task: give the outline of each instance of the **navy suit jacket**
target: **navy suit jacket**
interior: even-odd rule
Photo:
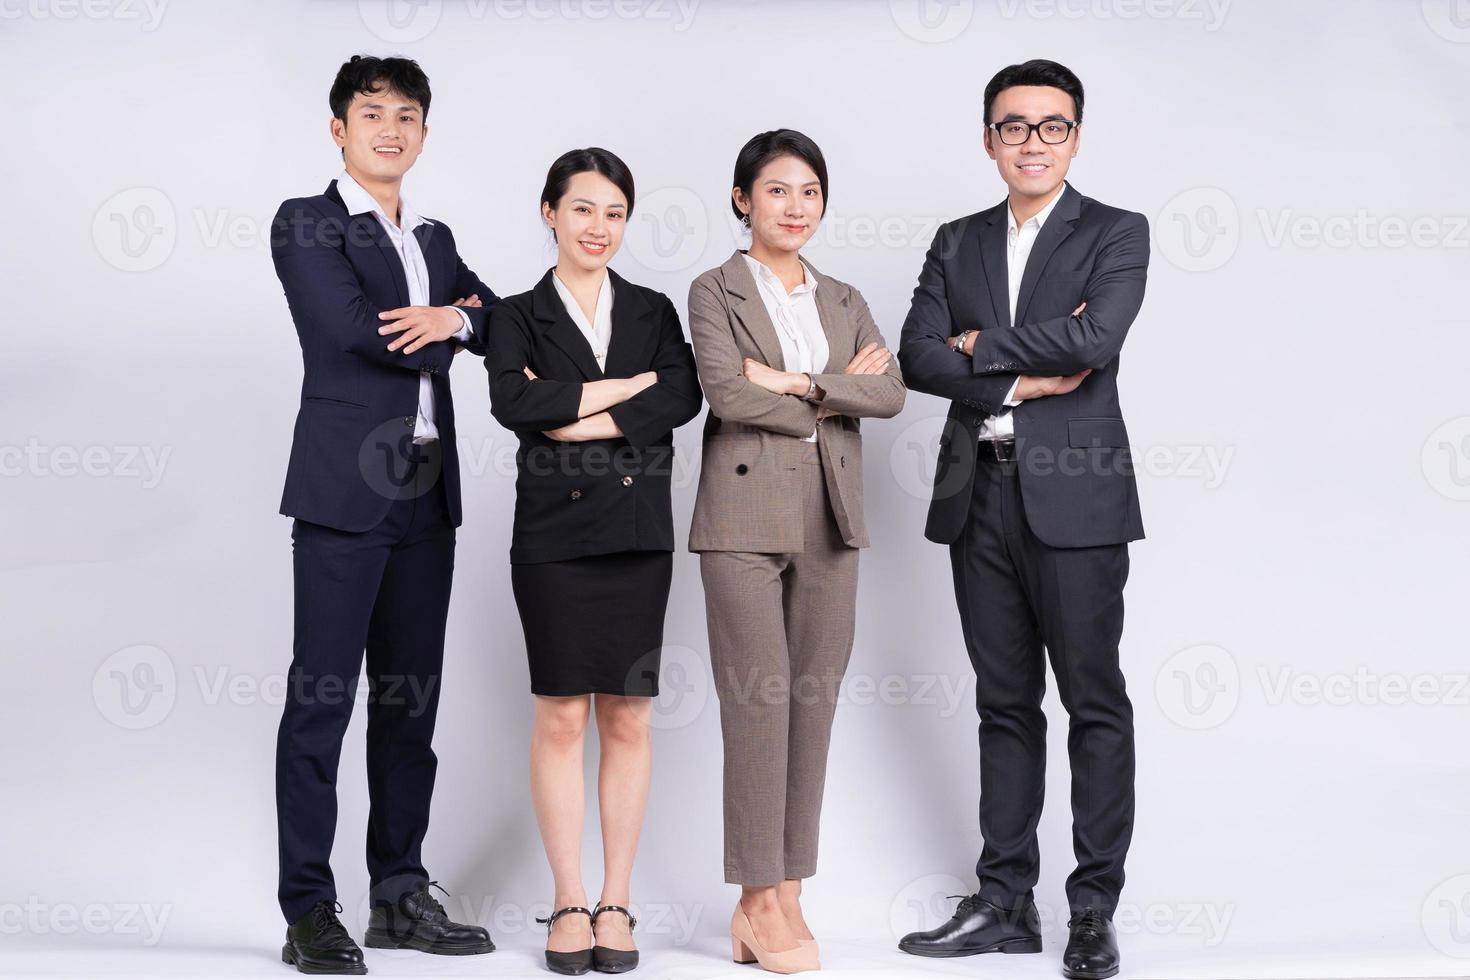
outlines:
[[[1039,539],[1055,547],[1082,547],[1121,543],[1144,537],[1128,437],[1116,390],[1120,350],[1143,300],[1149,251],[1149,227],[1143,215],[1111,207],[1081,195],[1068,183],[1035,242],[1021,280],[1014,325],[1010,316],[1007,259],[1008,202],[941,226],[929,251],[902,332],[898,359],[909,388],[950,399],[925,533],[930,540],[949,544],[959,539],[968,517],[979,429],[985,417],[1003,409],[1005,396],[1018,374],[1054,376],[1093,370],[1072,393],[1023,401],[1013,412],[1025,520]],[[967,358],[947,347],[947,338],[968,329],[980,331]],[[1077,317],[1070,312],[1085,300],[1088,307]]]
[[[388,455],[405,451],[417,416],[421,373],[431,376],[442,455],[442,477],[453,525],[462,521],[453,403],[448,376],[456,341],[430,342],[411,355],[386,350],[392,336],[379,335],[379,312],[411,305],[405,271],[386,231],[372,212],[350,217],[334,180],[323,194],[284,201],[274,220],[271,241],[273,264],[286,296],[302,351],[304,376],[280,513],[346,531],[361,532],[379,524],[394,498],[383,477]],[[430,220],[414,230],[429,272],[429,306],[443,306],[477,293],[485,306],[466,309],[475,337],[466,347],[483,355],[489,311],[497,296],[462,262],[448,225]]]

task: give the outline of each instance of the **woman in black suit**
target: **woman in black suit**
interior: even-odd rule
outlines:
[[[608,269],[634,204],[634,181],[623,162],[607,150],[591,148],[566,153],[551,166],[542,196],[542,216],[557,242],[557,262],[531,291],[500,300],[491,313],[486,358],[493,416],[519,436],[517,496],[511,552],[513,590],[524,630],[536,707],[531,756],[532,795],[555,884],[555,911],[548,921],[547,963],[557,973],[622,972],[637,964],[628,905],[631,871],[649,783],[651,752],[648,724],[651,697],[656,697],[663,626],[671,579],[674,540],[670,493],[673,429],[695,417],[702,404],[693,355],[671,301],[658,292],[632,284]],[[606,872],[597,909],[588,910],[581,875],[580,842],[583,818],[583,736],[594,709],[602,747],[598,790]]]

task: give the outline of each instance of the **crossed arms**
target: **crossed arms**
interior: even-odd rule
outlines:
[[[730,310],[717,289],[707,281],[697,279],[691,287],[689,302],[690,333],[698,354],[699,378],[712,409],[719,419],[743,423],[799,438],[811,436],[819,419],[838,414],[860,417],[890,418],[901,410],[907,393],[899,367],[886,349],[866,303],[856,293],[857,351],[841,373],[816,373],[809,376],[818,386],[817,400],[809,401],[802,397],[810,387],[805,373],[778,371],[754,359],[741,356],[732,333]]]
[[[504,303],[496,309],[489,326],[493,342],[486,347],[485,362],[489,377],[492,414],[501,425],[516,432],[540,432],[552,440],[572,442],[623,437],[636,446],[648,445],[694,417],[702,404],[692,353],[672,304],[661,296],[657,348],[651,369],[629,378],[608,378],[587,382],[570,382],[540,378],[529,368],[530,328],[522,311]]]
[[[953,351],[954,326],[950,312],[942,255],[953,254],[949,227],[942,228],[928,251],[901,336],[899,357],[910,387],[979,408],[988,415],[998,414],[1013,383],[1018,381],[1016,399],[1064,393],[1076,387],[1090,370],[1102,367],[1117,356],[1142,303],[1149,249],[1147,222],[1140,214],[1125,214],[1101,235],[1092,274],[1086,285],[1083,305],[1068,315],[1033,321],[1017,329],[985,329],[969,340],[970,357],[960,357]]]

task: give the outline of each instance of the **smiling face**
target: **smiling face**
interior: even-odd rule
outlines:
[[[819,177],[808,163],[796,156],[782,155],[769,160],[755,176],[748,199],[740,187],[733,188],[732,196],[737,208],[749,218],[753,244],[774,251],[799,251],[814,234],[823,215],[824,201]]]
[[[345,113],[346,120],[334,117],[330,125],[334,141],[342,148],[347,169],[356,178],[366,177],[381,182],[398,182],[417,159],[427,134],[422,106],[390,88],[371,93],[356,93]]]
[[[605,266],[621,245],[628,213],[626,195],[608,178],[594,171],[583,171],[572,176],[555,208],[543,201],[543,218],[555,234],[560,261],[566,261],[585,271],[594,271]]]
[[[1013,198],[1047,200],[1059,189],[1080,146],[1081,125],[1073,128],[1065,142],[1054,144],[1043,143],[1039,132],[1032,131],[1024,144],[1006,145],[994,130],[987,127],[984,137],[986,152],[994,161]],[[1074,120],[1075,109],[1072,98],[1061,89],[1049,86],[1014,86],[1003,90],[994,98],[989,122],[1021,121],[1034,124],[1050,119]]]

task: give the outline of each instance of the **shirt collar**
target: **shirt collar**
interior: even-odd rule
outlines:
[[[595,330],[599,322],[610,321],[611,309],[614,299],[612,276],[605,272],[604,278],[599,290],[594,312],[594,322],[588,325]],[[554,287],[569,314],[580,327],[586,320],[581,308],[569,288],[553,270],[551,275]]]
[[[344,169],[337,179],[338,191],[350,215],[354,216],[366,213],[374,213],[389,225],[394,224],[384,213],[376,199]],[[433,224],[416,213],[400,193],[399,203],[401,230],[405,232],[411,232],[421,224]]]
[[[1065,192],[1066,186],[1065,181],[1048,203],[1035,215],[1025,223],[1029,225],[1034,222],[1038,229],[1043,226]],[[1014,235],[1018,233],[1019,229],[1017,225],[1015,216],[1008,202],[1007,206],[1008,226],[1010,234]]]
[[[788,293],[780,278],[763,263],[753,257],[747,252],[742,253],[758,283],[765,286],[781,298],[800,296],[807,292],[814,293],[817,287],[817,280],[811,269],[804,261],[800,260],[804,275],[804,281]]]

